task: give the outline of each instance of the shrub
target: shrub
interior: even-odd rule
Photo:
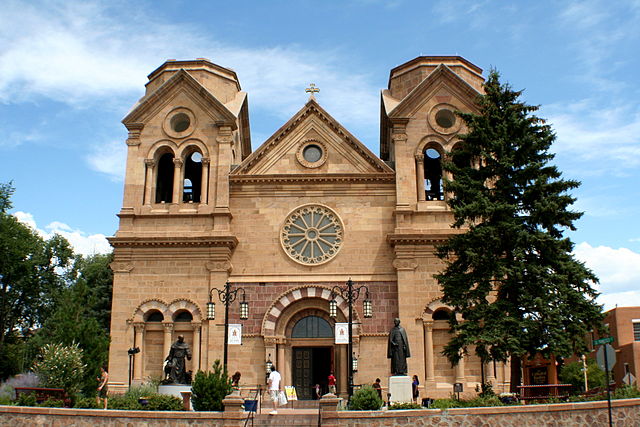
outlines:
[[[18,406],[36,406],[37,402],[36,401],[36,397],[34,392],[30,392],[32,393],[23,393],[19,395],[16,402]]]
[[[94,409],[102,407],[98,405],[95,398],[89,397],[79,396],[75,397],[73,407],[75,408],[90,409]]]
[[[583,363],[578,361],[563,365],[559,373],[559,379],[562,383],[574,385],[573,390],[577,393],[584,392],[584,382]],[[590,390],[599,387],[604,387],[606,382],[605,377],[605,372],[598,366],[596,361],[591,358],[587,358],[587,369],[588,385]]]
[[[134,398],[134,397],[125,393],[126,394],[119,394],[110,396],[108,403],[109,409],[122,410],[142,410],[145,408],[138,402],[138,398]]]
[[[451,408],[462,407],[463,405],[463,401],[458,401],[457,399],[453,398],[449,398],[447,399],[436,399],[430,406],[430,408],[435,409],[447,409]]]
[[[148,403],[145,407],[144,410],[167,411],[180,411],[184,410],[184,408],[182,400],[176,396],[159,394],[153,394],[148,397]]]
[[[64,407],[64,401],[59,399],[56,399],[50,398],[38,404],[37,405],[37,406],[42,407],[60,407],[58,408]]]
[[[7,398],[11,400],[15,400],[15,387],[38,387],[40,384],[40,380],[37,375],[31,372],[23,374],[19,374],[15,376],[10,378],[0,386],[0,399],[4,399]]]
[[[381,408],[383,403],[379,396],[377,392],[373,387],[369,385],[365,385],[354,393],[349,402],[349,410],[377,410]]]
[[[388,408],[390,410],[401,410],[418,409],[422,409],[422,406],[419,404],[410,402],[406,402],[404,403],[395,403],[391,404]]]
[[[41,350],[39,359],[34,365],[34,371],[35,371],[45,387],[62,388],[70,395],[75,394],[80,388],[82,383],[85,366],[82,362],[82,351],[77,344],[66,346],[59,344],[47,344]]]
[[[504,404],[499,398],[499,397],[494,394],[490,395],[482,395],[475,398],[465,402],[465,407],[477,407],[500,406],[504,406]]]
[[[221,365],[220,360],[216,360],[212,366],[213,371],[209,372],[198,371],[192,383],[192,402],[194,410],[199,411],[223,411],[223,407],[222,400],[232,391],[231,380],[228,376],[226,370]]]
[[[640,397],[640,391],[633,385],[625,385],[616,389],[612,396],[613,399],[619,399],[636,398]]]

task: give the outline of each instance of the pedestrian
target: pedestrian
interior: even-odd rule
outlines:
[[[238,371],[236,371],[231,378],[232,382],[232,384],[231,384],[234,391],[239,391],[239,382],[241,377],[241,373]]]
[[[331,371],[328,377],[328,384],[329,392],[335,395],[336,395],[336,378],[333,373]]]
[[[380,378],[376,378],[375,382],[372,385],[372,386],[377,392],[381,400],[382,400],[382,391],[381,382]]]
[[[412,389],[413,393],[413,398],[416,403],[419,396],[419,387],[418,389],[419,384],[419,380],[417,375],[413,375]]]
[[[321,398],[321,391],[320,386],[319,384],[315,384],[314,389],[315,395],[315,399],[318,400]]]
[[[273,409],[269,414],[273,415],[277,414],[277,410],[279,401],[280,389],[281,375],[277,370],[275,365],[272,365],[268,380],[268,388],[271,399],[273,403]]]
[[[102,374],[96,378],[98,383],[96,401],[98,406],[100,406],[100,400],[103,399],[103,409],[107,410],[108,398],[108,388],[107,384],[108,380],[108,374],[106,366],[102,366],[100,369]]]

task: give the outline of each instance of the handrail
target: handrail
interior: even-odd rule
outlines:
[[[253,427],[254,423],[253,422],[255,414],[255,411],[248,411],[248,413],[244,423],[244,427],[246,427],[250,419],[251,421],[251,426]],[[253,400],[257,401],[258,395],[261,394],[262,388],[261,390],[261,385],[258,385],[258,387],[255,393],[254,398]]]

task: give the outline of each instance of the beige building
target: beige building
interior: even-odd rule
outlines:
[[[472,391],[480,378],[480,363],[472,356],[453,368],[440,353],[448,339],[448,308],[439,301],[441,294],[433,275],[442,269],[434,248],[452,233],[451,218],[442,189],[440,160],[455,148],[463,125],[452,111],[474,111],[474,99],[482,89],[482,70],[459,56],[423,56],[391,69],[388,88],[381,92],[380,156],[373,153],[320,106],[312,93],[307,103],[274,134],[252,153],[247,92],[243,92],[235,72],[204,59],[188,61],[168,61],[150,74],[145,94],[122,121],[129,131],[125,186],[119,229],[111,240],[115,255],[110,360],[111,389],[125,388],[131,376],[134,383],[162,375],[162,363],[177,335],[182,334],[194,351],[186,367],[194,372],[209,369],[216,359],[223,359],[224,309],[217,292],[229,281],[239,298],[229,306],[229,323],[242,325],[242,345],[228,345],[228,371],[241,371],[243,384],[265,383],[265,362],[271,360],[282,374],[284,384],[296,386],[299,398],[309,398],[316,382],[326,388],[327,373],[335,371],[339,393],[346,393],[349,358],[345,344],[334,344],[334,322],[346,322],[349,307],[339,295],[337,318],[328,316],[332,288],[352,279],[356,286],[367,285],[374,315],[365,319],[362,302],[367,298],[363,290],[354,306],[353,353],[360,363],[353,383],[370,384],[379,376],[386,387],[391,365],[386,357],[387,333],[399,316],[410,340],[409,375],[419,375],[422,397],[447,396],[457,381]],[[487,377],[499,391],[508,379],[508,368],[500,364],[486,367]],[[207,304],[211,295],[216,305],[216,320],[207,320]],[[240,300],[249,303],[248,319],[240,319]],[[128,349],[138,347],[142,350],[133,356],[130,370]]]

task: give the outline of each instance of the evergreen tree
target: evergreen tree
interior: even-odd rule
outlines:
[[[520,358],[541,351],[546,356],[567,356],[582,349],[586,332],[601,324],[601,308],[595,301],[597,294],[591,285],[598,281],[594,274],[572,256],[573,243],[562,232],[575,229],[573,223],[583,215],[570,209],[575,199],[567,192],[578,187],[580,182],[561,179],[561,173],[550,162],[555,156],[548,151],[556,138],[549,125],[534,115],[538,108],[519,101],[521,93],[500,82],[498,73],[493,69],[484,85],[485,93],[477,101],[479,113],[458,113],[468,127],[468,133],[463,135],[460,149],[453,150],[450,161],[444,162],[443,167],[455,179],[445,181],[445,189],[451,196],[448,202],[454,216],[453,226],[462,230],[439,248],[438,256],[446,261],[446,269],[436,277],[442,287],[444,303],[451,305],[463,320],[450,316],[452,338],[443,352],[454,365],[471,346],[483,361],[512,359],[512,391],[520,381]]]

